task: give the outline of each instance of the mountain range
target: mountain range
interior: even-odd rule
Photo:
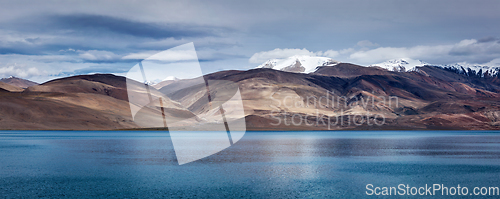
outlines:
[[[399,65],[407,63],[411,65],[416,62],[408,60],[381,65],[362,66],[340,62],[330,59],[295,56],[291,58],[265,63],[258,68],[245,71],[234,70],[220,71],[202,76],[206,81],[221,80],[238,83],[243,102],[245,119],[248,130],[306,130],[373,129],[462,129],[479,130],[500,129],[500,78],[496,75],[480,75],[474,71],[474,75],[466,69],[458,71],[457,67],[434,66],[426,64],[417,64],[411,67],[404,66],[391,68],[390,64]],[[109,74],[97,74],[93,75],[82,75],[58,79],[25,88],[13,87],[7,88],[6,84],[0,84],[0,129],[28,129],[89,130],[132,129],[140,128],[131,116],[127,92],[139,92],[132,89],[127,91],[127,78]],[[223,83],[207,91],[204,86],[193,85],[193,80],[169,78],[164,81],[150,87],[153,93],[161,93],[168,97],[165,108],[169,107],[167,115],[180,120],[202,114],[212,114],[211,103],[203,99],[207,96],[223,96],[230,92]],[[328,125],[324,123],[325,119],[333,119]],[[135,82],[133,84],[139,86],[144,83]],[[294,67],[287,67],[290,62]]]
[[[417,67],[428,66],[437,67],[468,75],[473,75],[471,74],[482,76],[496,76],[500,70],[500,65],[491,66],[476,64],[471,64],[464,62],[449,64],[433,64],[425,62],[421,60],[416,60],[409,58],[401,58],[399,59],[393,59],[380,63],[368,65],[368,67],[377,67],[391,71],[398,72],[408,72],[417,70]],[[281,59],[271,59],[256,67],[257,68],[270,68],[272,69],[290,72],[308,73],[312,73],[322,66],[332,66],[341,63],[341,62],[325,57],[318,57],[306,55],[299,55]]]
[[[431,66],[441,68],[470,76],[472,75],[484,77],[485,76],[493,76],[497,75],[500,70],[500,66],[493,66],[474,64],[470,64],[465,62],[450,64],[444,64],[446,65],[438,64],[432,64],[419,60],[415,60],[407,58],[400,59],[395,59],[377,64],[368,65],[371,67],[378,67],[392,71],[404,72],[408,71],[414,71],[418,69],[417,67],[427,66]]]

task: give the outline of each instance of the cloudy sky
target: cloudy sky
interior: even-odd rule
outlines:
[[[0,77],[16,76],[40,82],[55,78],[78,74],[99,73],[111,73],[123,75],[140,60],[161,51],[193,41],[204,73],[230,69],[251,69],[270,58],[281,58],[301,54],[330,57],[340,61],[366,65],[403,57],[423,60],[430,63],[445,64],[460,62],[500,65],[500,1],[424,0],[420,1],[364,0],[334,1],[283,1],[218,1],[138,1],[134,0],[92,1],[19,0],[15,1],[0,1]]]

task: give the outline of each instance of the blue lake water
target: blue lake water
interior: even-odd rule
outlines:
[[[34,197],[61,198],[93,197],[122,198],[180,197],[187,198],[199,197],[228,198],[242,197],[257,198],[279,198],[312,197],[355,198],[366,197],[367,184],[382,187],[392,187],[404,184],[417,187],[436,184],[452,187],[457,185],[469,187],[469,193],[476,187],[500,187],[500,133],[484,131],[380,131],[288,132],[247,132],[241,140],[229,148],[206,158],[180,166],[177,163],[173,147],[168,132],[147,131],[0,131],[0,198]]]

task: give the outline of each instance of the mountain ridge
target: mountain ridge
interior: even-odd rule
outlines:
[[[20,78],[12,76],[5,78],[0,79],[0,82],[3,82],[9,84],[13,86],[19,87],[23,89],[24,89],[31,86],[38,85],[38,83],[25,79]]]
[[[429,66],[442,68],[453,72],[470,76],[479,76],[483,77],[496,76],[500,75],[500,66],[492,66],[477,64],[471,64],[464,62],[449,64],[433,64],[420,60],[416,60],[409,58],[401,58],[399,59],[393,59],[376,64],[371,64],[367,66],[361,66],[364,67],[376,67],[390,71],[397,72],[407,72],[418,71],[418,67]],[[306,55],[297,55],[282,59],[271,59],[256,67],[257,68],[269,68],[288,72],[305,73],[314,73],[321,68],[328,66],[334,66],[343,62],[341,62],[325,57],[318,57]]]
[[[203,100],[205,96],[219,97],[231,92],[225,82],[234,82],[239,86],[244,108],[245,121],[249,130],[303,130],[374,129],[458,129],[479,130],[500,129],[500,81],[498,77],[481,78],[453,72],[444,68],[429,66],[421,66],[414,71],[396,72],[376,67],[367,67],[345,63],[340,63],[330,66],[322,66],[312,73],[300,73],[261,68],[244,71],[238,70],[221,71],[201,76],[208,82],[215,80],[223,82],[207,90],[204,85],[196,85],[196,81],[188,79],[178,80],[159,89],[150,87],[153,94],[158,93],[167,96],[166,102],[171,104],[167,113],[169,117],[182,119],[197,114],[214,114],[210,107],[214,103]],[[22,92],[10,92],[6,90],[0,90],[0,129],[10,129],[39,130],[44,129],[79,130],[140,129],[131,116],[127,92],[134,92],[134,86],[141,87],[143,83],[131,81],[131,88],[127,84],[128,80],[124,77],[108,74],[96,74],[94,75],[82,75],[52,80],[26,89]],[[314,123],[324,116],[341,117],[342,123],[330,127]],[[359,120],[383,122],[379,116],[383,116],[384,125],[376,126],[366,124],[354,125],[353,120],[357,115]],[[335,101],[325,106],[319,106],[316,100],[326,96]],[[299,125],[297,118],[294,122],[292,116],[304,118]],[[174,108],[178,105],[184,105],[185,109]],[[147,110],[141,110],[139,114],[148,114]],[[391,103],[385,103],[390,99],[398,100]],[[302,121],[307,121],[310,126]]]
[[[415,60],[408,58],[402,58],[398,59],[394,59],[384,62],[376,64],[372,64],[367,67],[379,67],[390,71],[401,72],[407,72],[414,71],[418,70],[418,67],[426,66],[430,66],[442,68],[459,73],[463,74],[472,75],[474,72],[474,75],[478,75],[482,77],[487,76],[493,76],[498,75],[500,70],[500,66],[492,66],[476,64],[472,64],[465,62],[456,63],[452,64],[433,64],[425,62],[421,60]]]

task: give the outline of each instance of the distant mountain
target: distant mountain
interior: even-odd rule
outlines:
[[[180,79],[178,78],[173,76],[169,76],[167,77],[162,81],[167,81],[171,80],[172,81],[176,81]]]
[[[339,62],[330,58],[324,57],[319,57],[304,55],[298,55],[290,57],[283,59],[271,59],[260,65],[256,68],[267,68],[284,71],[288,72],[305,73],[311,73],[316,71],[317,67],[326,66],[332,66],[337,64],[341,62]]]
[[[379,67],[390,71],[399,72],[404,72],[415,71],[417,66],[418,67],[425,66],[425,65],[429,65],[429,64],[420,60],[415,60],[407,58],[401,58],[403,59],[398,59],[388,60],[388,61],[376,64],[369,65],[369,67]]]
[[[247,124],[249,129],[272,130],[301,130],[326,129],[327,127],[317,123],[317,114],[340,116],[346,121],[335,124],[331,129],[474,129],[500,129],[500,79],[496,77],[479,79],[456,73],[439,67],[429,66],[418,67],[418,71],[404,72],[395,72],[375,67],[365,67],[352,64],[342,63],[331,66],[318,68],[316,72],[307,74],[299,73],[292,73],[262,68],[245,71],[222,71],[204,76],[208,80],[228,80],[239,84],[245,110]],[[196,89],[189,85],[189,80],[182,80],[164,87],[160,91],[174,100],[178,100],[182,104],[196,102],[203,86]],[[354,125],[347,120],[356,116],[361,121],[373,120],[375,115],[383,115],[385,124],[380,126],[372,125]],[[219,95],[224,93],[223,86],[210,90],[210,95]],[[206,111],[206,105],[191,106],[193,112]],[[184,84],[185,88],[175,93],[169,92],[170,89],[179,88]],[[301,120],[293,120],[297,116],[303,116],[302,119],[308,119],[307,123]],[[318,105],[320,99],[329,104]],[[392,98],[398,99],[388,104]],[[325,98],[333,99],[328,103]],[[186,98],[182,96],[193,96]]]
[[[165,86],[175,82],[179,80],[181,80],[173,76],[169,76],[162,81],[158,83],[152,85],[152,87],[153,87],[159,90],[160,89]]]
[[[428,63],[420,60],[415,60],[408,58],[403,58],[399,59],[395,59],[380,63],[376,64],[369,65],[369,67],[377,67],[396,72],[404,72],[417,71],[418,67],[427,66],[432,66],[442,68],[460,74],[464,74],[468,76],[475,76],[480,77],[491,76],[495,76],[499,74],[500,66],[491,66],[475,64],[472,64],[464,62],[451,64],[444,64],[446,65]]]
[[[474,64],[470,64],[465,62],[460,62],[462,63],[458,63],[446,65],[437,65],[437,66],[460,74],[464,74],[468,76],[487,77],[495,76],[499,76],[500,66],[491,66]]]
[[[98,75],[86,75],[57,79],[38,85],[31,86],[21,92],[0,93],[0,129],[39,130],[47,130],[51,129],[56,130],[105,130],[127,128],[134,128],[138,127],[131,121],[126,87],[125,78],[117,76],[97,74]]]
[[[5,78],[0,79],[0,82],[2,82],[18,87],[22,88],[26,88],[31,86],[38,85],[38,83],[24,79],[18,78],[13,76],[9,76],[11,77]]]
[[[424,61],[407,58],[402,58],[398,59],[393,59],[380,63],[368,65],[371,67],[379,68],[394,72],[407,72],[418,71],[419,67],[428,66],[437,67],[459,74],[463,74],[472,77],[491,77],[496,76],[500,77],[500,65],[496,66],[492,66],[476,64],[472,64],[464,62],[451,64],[436,64],[428,63]],[[291,57],[283,59],[272,59],[265,62],[257,67],[255,68],[268,68],[287,72],[304,73],[316,73],[321,69],[323,74],[326,71],[331,71],[328,73],[334,73],[330,67],[324,67],[327,66],[335,66],[342,63],[341,62],[325,57],[319,57],[304,55],[296,55]],[[343,70],[344,73],[350,70],[350,75],[358,76],[356,67],[348,70]],[[381,71],[370,71],[378,74]],[[169,83],[171,82],[165,80],[164,84]],[[344,67],[351,65],[349,64],[345,64]]]
[[[95,74],[93,75],[81,75],[51,80],[42,84],[29,87],[21,92],[10,92],[5,89],[1,88],[2,82],[0,84],[0,129],[37,130],[102,130],[123,129],[140,128],[132,119],[130,105],[127,98],[131,97],[144,96],[142,90],[144,83],[128,80],[124,77],[108,74]],[[163,98],[163,106],[169,107],[165,109],[165,114],[171,118],[183,117],[192,115],[192,113],[179,107],[179,103],[167,98]],[[142,109],[139,114],[154,114],[156,110],[152,109]],[[153,96],[160,95],[159,91],[150,86],[149,94]],[[148,121],[153,121],[148,118]]]

